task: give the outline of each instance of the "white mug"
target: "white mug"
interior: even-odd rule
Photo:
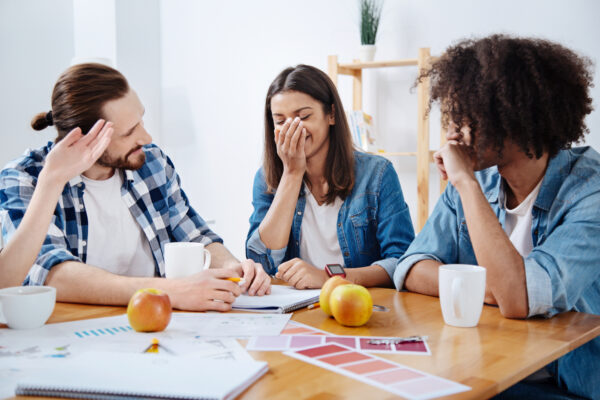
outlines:
[[[202,243],[190,242],[173,242],[171,243],[166,243],[164,247],[165,274],[166,278],[181,278],[189,276],[193,274],[209,268],[211,261],[211,254]]]
[[[53,312],[56,300],[56,288],[48,286],[21,286],[17,287],[11,287],[0,290],[0,301],[2,312],[8,326],[14,329],[28,329],[37,328],[43,326]]]
[[[443,317],[446,324],[459,327],[473,327],[477,325],[482,311],[485,293],[486,281],[486,269],[480,266],[461,264],[449,264],[439,266],[439,296]]]

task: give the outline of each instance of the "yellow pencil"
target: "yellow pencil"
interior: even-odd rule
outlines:
[[[244,284],[245,283],[245,279],[237,277],[229,277],[224,279],[227,280],[238,283],[238,286],[240,286]]]

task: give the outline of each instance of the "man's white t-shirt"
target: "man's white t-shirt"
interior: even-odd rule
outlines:
[[[319,205],[315,198],[305,185],[306,199],[304,214],[301,225],[300,240],[300,258],[314,266],[320,269],[324,269],[326,264],[337,264],[344,265],[344,261],[338,238],[337,231],[338,214],[344,201],[338,196],[332,204],[325,204]]]
[[[502,196],[506,212],[505,216],[504,231],[508,235],[510,240],[522,257],[527,257],[533,248],[533,241],[531,232],[532,224],[532,209],[541,187],[542,180],[541,180],[530,193],[518,206],[513,209],[509,209],[506,205],[506,196],[503,183],[502,188],[503,192]]]
[[[122,199],[121,194],[121,188],[123,181],[120,171],[116,170],[112,177],[106,180],[93,180],[82,176],[85,187],[83,198],[88,220],[88,231],[86,264],[98,267],[115,274],[128,276],[151,277],[155,275],[155,262],[147,239],[141,228]]]

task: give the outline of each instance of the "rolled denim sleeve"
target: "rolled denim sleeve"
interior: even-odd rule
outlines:
[[[548,315],[549,311],[552,307],[552,286],[549,275],[544,268],[531,258],[525,261],[526,286],[527,290],[529,311],[528,317],[539,315]]]
[[[262,241],[258,229],[256,229],[247,240],[246,247],[246,251],[247,257],[261,264],[267,273],[274,275],[277,271],[277,266],[283,262],[287,248],[287,246],[281,249],[272,250],[267,248],[265,244]]]
[[[382,259],[373,263],[384,268],[390,277],[393,278],[395,268],[399,258],[403,255],[415,237],[409,209],[404,199],[398,177],[391,163],[387,162],[384,168],[382,176],[381,189],[378,198],[379,203],[378,208],[378,215],[377,238],[381,251]]]
[[[558,313],[571,310],[589,312],[589,303],[600,302],[596,287],[600,279],[600,214],[598,206],[600,202],[600,191],[581,198],[569,207],[564,214],[552,216],[549,225],[550,229],[545,232],[545,237],[540,238],[540,242],[525,259],[525,266],[529,306],[529,316],[540,315],[550,317]]]
[[[454,199],[457,194],[452,186],[448,186],[437,203],[431,215],[423,228],[409,247],[405,253],[400,259],[395,269],[393,280],[397,290],[403,290],[406,277],[413,266],[419,261],[429,259],[435,260],[441,263],[448,263],[457,262],[459,257],[458,246],[458,239],[459,231],[457,222],[456,203]]]
[[[253,185],[253,203],[254,210],[250,218],[250,227],[246,241],[246,257],[251,259],[256,262],[261,264],[266,272],[271,275],[275,274],[279,265],[283,260],[287,250],[287,246],[281,249],[268,249],[261,239],[258,228],[264,218],[270,207],[274,198],[273,194],[268,192],[267,187],[262,167],[256,173]]]
[[[418,262],[424,260],[435,260],[441,262],[438,258],[433,255],[429,254],[411,254],[410,256],[404,257],[402,259],[397,265],[394,272],[393,276],[393,280],[397,290],[402,290],[408,273],[413,266]]]

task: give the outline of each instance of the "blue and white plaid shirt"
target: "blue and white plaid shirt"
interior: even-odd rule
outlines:
[[[188,200],[180,185],[180,180],[170,159],[155,145],[143,146],[147,161],[140,169],[134,171],[126,170],[119,170],[125,177],[121,191],[122,199],[140,226],[149,242],[155,263],[155,275],[164,277],[164,261],[163,252],[164,244],[170,242],[200,242],[206,245],[215,242],[222,242],[221,238],[209,229],[206,223],[189,204]],[[66,261],[86,262],[88,230],[88,221],[83,198],[85,186],[80,176],[76,176],[65,185],[46,237],[38,257],[23,284],[28,285],[43,285],[50,269],[54,266]],[[37,180],[45,159],[53,144],[49,142],[47,146],[27,152],[21,157],[9,163],[0,173],[0,218],[5,244],[9,241],[20,223],[31,200]]]

